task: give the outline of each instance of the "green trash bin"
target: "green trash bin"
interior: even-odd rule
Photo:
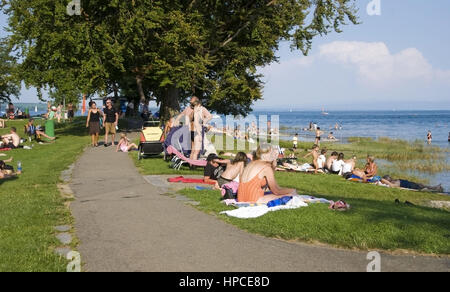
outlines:
[[[55,137],[55,127],[54,120],[47,120],[45,124],[45,134],[49,136],[50,137]]]

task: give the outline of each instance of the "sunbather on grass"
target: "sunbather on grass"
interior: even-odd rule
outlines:
[[[235,180],[236,179],[241,177],[245,167],[247,164],[248,159],[246,154],[242,152],[238,152],[234,159],[230,161],[226,165],[226,169],[217,180],[218,182],[219,187],[223,187],[222,186]]]
[[[373,157],[374,156],[368,155],[367,159],[367,163],[364,169],[365,170],[355,169],[353,172],[353,174],[363,179],[364,182],[366,182],[375,176],[377,176],[376,175],[378,171],[378,167],[376,163],[375,162],[375,158]]]
[[[325,166],[328,171],[331,171],[333,162],[337,159],[339,154],[337,154],[339,153],[335,151],[333,152],[332,152],[331,156],[327,159],[326,164],[326,166]]]
[[[341,175],[342,173],[343,168],[345,164],[344,158],[344,154],[343,153],[339,153],[337,158],[332,162],[332,164],[330,172],[333,174],[337,174]]]
[[[381,181],[381,183],[393,188],[403,188],[416,190],[425,191],[438,192],[442,193],[444,191],[442,185],[432,186],[427,186],[423,184],[413,182],[406,180],[398,179],[394,179],[389,176],[390,175],[385,175]]]
[[[10,134],[2,136],[0,138],[2,141],[4,145],[2,146],[5,148],[15,149],[19,147],[20,143],[20,139],[21,140],[18,134],[16,133],[17,131],[15,127],[11,127]]]
[[[9,163],[13,161],[13,160],[12,156],[10,159],[6,160],[0,160],[0,179],[7,178],[12,177],[10,176],[15,176],[16,174],[13,167],[7,165],[6,163]]]
[[[354,156],[350,159],[345,161],[345,163],[342,168],[342,176],[345,178],[347,178],[351,176],[352,175],[356,165],[356,161],[357,157],[355,156]]]
[[[314,146],[313,144],[312,150],[311,152],[304,156],[304,158],[311,156],[313,157],[313,161],[311,165],[314,169],[314,172],[317,174],[320,168],[318,160],[319,158],[319,147],[316,143]]]
[[[245,168],[241,178],[238,193],[238,201],[241,202],[258,203],[265,204],[273,200],[284,196],[295,195],[296,191],[295,189],[281,188],[277,183],[274,175],[278,153],[271,145],[263,143],[257,149],[254,161]],[[264,189],[267,185],[273,195],[264,196]]]
[[[231,161],[229,160],[225,160],[221,159],[216,155],[218,154],[211,153],[207,158],[207,166],[205,167],[204,174],[204,182],[210,184],[214,183],[216,189],[220,189],[220,187],[218,181],[224,171],[227,164],[231,163]]]

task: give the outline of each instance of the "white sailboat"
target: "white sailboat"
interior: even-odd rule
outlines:
[[[35,106],[35,112],[38,112],[38,108],[39,107]]]
[[[323,109],[325,108],[322,108],[322,115],[328,115],[330,114]]]

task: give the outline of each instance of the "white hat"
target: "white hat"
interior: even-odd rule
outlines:
[[[56,106],[52,106],[51,109],[52,111],[56,111],[57,110]]]

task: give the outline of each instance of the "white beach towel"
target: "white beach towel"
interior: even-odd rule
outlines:
[[[225,214],[232,217],[243,219],[255,218],[263,216],[269,212],[283,210],[292,209],[296,209],[302,207],[306,207],[309,205],[304,202],[300,196],[294,196],[292,200],[291,200],[285,205],[278,206],[270,208],[266,205],[251,207],[245,207],[233,210],[220,212],[220,214]]]

